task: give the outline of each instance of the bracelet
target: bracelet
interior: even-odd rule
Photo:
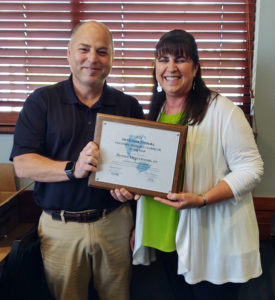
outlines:
[[[201,196],[203,200],[203,204],[200,206],[198,207],[201,208],[207,205],[207,199],[205,195],[206,194],[199,194],[199,196]]]

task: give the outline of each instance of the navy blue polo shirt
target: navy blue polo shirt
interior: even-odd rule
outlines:
[[[93,140],[94,136],[95,123],[97,113],[102,113],[137,118],[143,118],[143,112],[141,107],[136,99],[117,90],[105,84],[102,95],[98,101],[90,108],[79,101],[73,89],[71,76],[69,79],[51,86],[40,88],[34,91],[27,99],[17,121],[14,138],[14,143],[10,157],[10,160],[19,155],[29,153],[36,153],[45,156],[54,160],[66,161],[67,160],[77,160],[80,152],[88,142]],[[121,203],[115,200],[110,194],[109,190],[88,187],[88,178],[69,181],[48,183],[36,182],[34,189],[34,197],[37,204],[44,209],[62,209],[70,211],[78,211],[97,208],[109,208],[119,206]]]

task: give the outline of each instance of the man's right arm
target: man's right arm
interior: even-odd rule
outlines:
[[[35,181],[44,182],[56,182],[69,180],[64,170],[67,163],[67,161],[55,161],[41,155],[33,153],[27,153],[29,154],[24,154],[17,156],[13,158],[14,166],[16,174],[19,178],[27,178],[31,179]]]
[[[35,181],[44,182],[56,182],[65,181],[69,180],[65,172],[65,167],[68,161],[56,161],[35,153],[28,153],[13,157],[14,166],[16,174],[19,178],[28,178]],[[76,163],[74,173],[75,178],[84,178],[88,176],[90,172],[95,172],[99,156],[99,150],[97,145],[93,142],[89,142],[83,149],[80,154]]]

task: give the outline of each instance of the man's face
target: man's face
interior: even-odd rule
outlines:
[[[94,22],[86,23],[79,27],[69,45],[67,53],[67,57],[73,76],[73,82],[78,90],[89,87],[96,88],[102,88],[105,80],[111,70],[113,58],[112,49],[112,41],[109,32],[102,26]]]

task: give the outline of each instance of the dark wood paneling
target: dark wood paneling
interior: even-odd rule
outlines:
[[[260,237],[261,240],[267,240],[271,239],[272,216],[275,214],[275,197],[254,197],[254,202],[256,213],[258,224],[259,225]]]

